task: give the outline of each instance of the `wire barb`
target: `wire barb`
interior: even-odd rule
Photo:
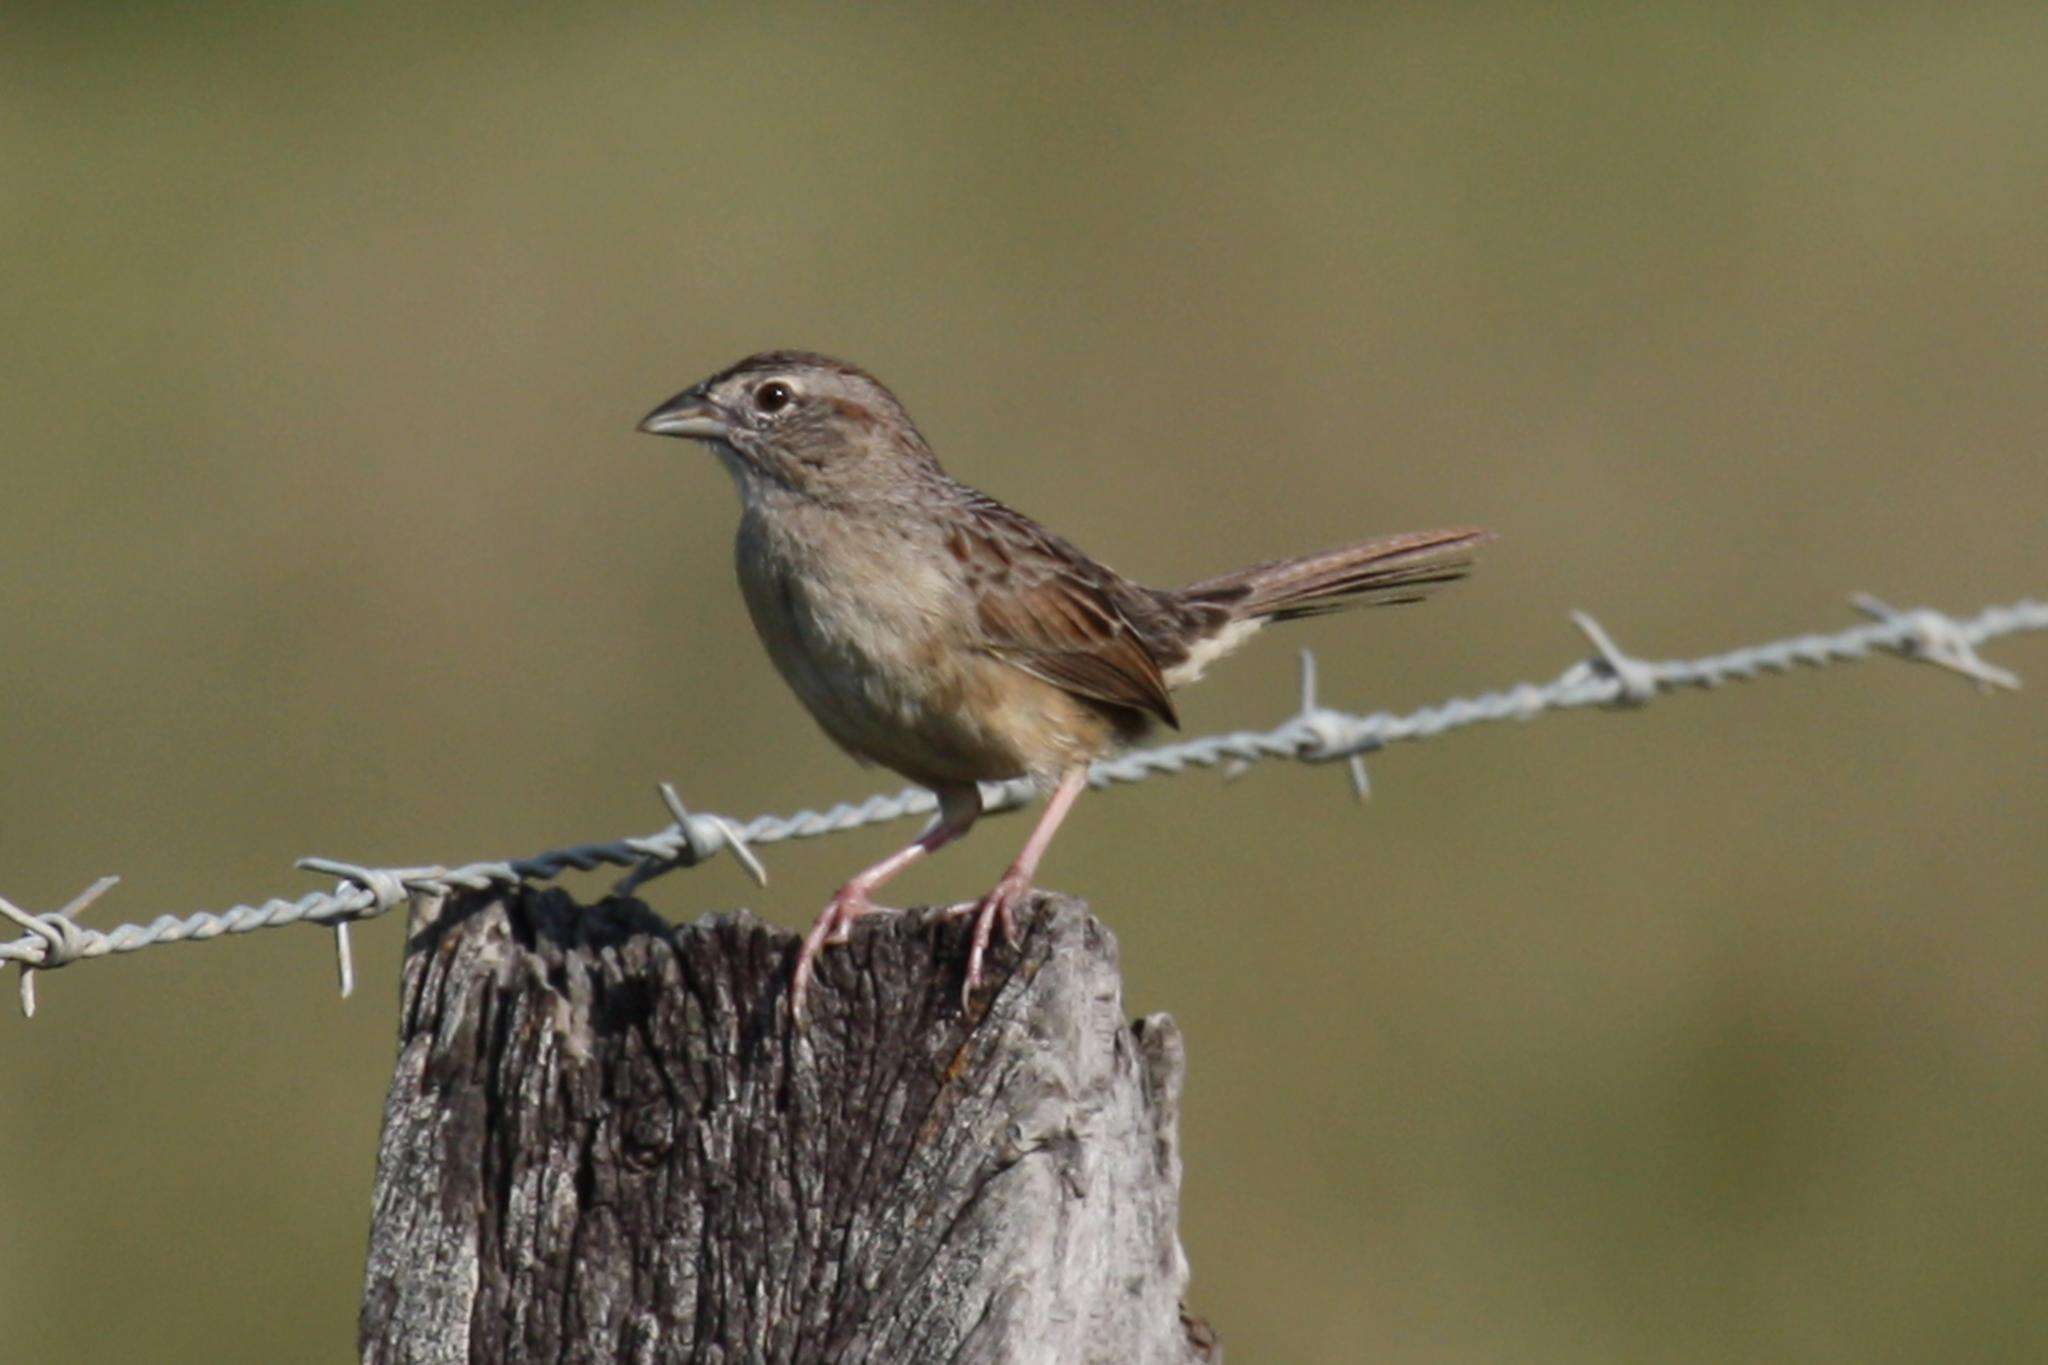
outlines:
[[[1343,758],[1347,764],[1354,796],[1362,802],[1370,798],[1370,781],[1363,755],[1366,750],[1379,747],[1380,741],[1375,738],[1362,739],[1356,732],[1356,717],[1322,707],[1318,699],[1318,667],[1313,650],[1304,647],[1300,652],[1300,707],[1292,724],[1304,737],[1297,756],[1304,762],[1325,762]]]
[[[1867,594],[1853,601],[1872,620],[1828,633],[1806,634],[1693,659],[1650,662],[1628,657],[1590,614],[1572,616],[1597,653],[1546,683],[1523,683],[1402,713],[1342,713],[1319,702],[1315,658],[1304,651],[1300,710],[1272,729],[1206,735],[1099,761],[1090,767],[1090,786],[1103,787],[1203,769],[1232,773],[1266,760],[1352,761],[1355,790],[1368,791],[1361,756],[1398,741],[1419,741],[1478,724],[1527,720],[1549,711],[1641,704],[1662,693],[1856,661],[1879,651],[1935,664],[1966,676],[1985,689],[2019,687],[2018,675],[1985,662],[1976,651],[1985,641],[2022,632],[2048,631],[2048,600],[2031,599],[1985,608],[1965,620],[1927,609],[1901,613]],[[81,927],[76,918],[117,879],[103,878],[59,910],[35,916],[0,899],[0,915],[24,930],[17,939],[0,942],[0,961],[20,967],[24,1012],[34,1014],[33,973],[81,960],[307,922],[332,927],[343,994],[354,985],[348,926],[409,903],[419,908],[448,894],[552,880],[568,872],[606,865],[630,869],[619,885],[623,893],[672,868],[693,866],[728,849],[751,877],[766,884],[755,846],[827,835],[933,812],[937,801],[930,791],[911,787],[829,807],[739,821],[686,809],[670,785],[658,788],[672,824],[655,834],[552,850],[518,860],[477,862],[457,867],[372,868],[329,859],[305,858],[298,866],[338,878],[334,890],[122,925],[103,932]],[[1030,779],[981,784],[984,809],[991,813],[1027,806],[1038,792]]]
[[[354,987],[354,972],[349,922],[343,921],[335,924],[333,928],[336,956],[339,994],[344,999],[351,998]]]
[[[1932,664],[1959,674],[1976,682],[1980,691],[1989,692],[1995,689],[2017,690],[2022,686],[2018,674],[1983,661],[1958,623],[1939,612],[1925,608],[1902,612],[1869,593],[1856,593],[1849,599],[1856,609],[1877,620],[1900,629],[1905,638],[1889,646],[1903,657]]]
[[[1574,610],[1569,618],[1594,647],[1597,656],[1580,667],[1587,671],[1603,675],[1617,684],[1612,704],[1627,707],[1645,706],[1659,694],[1660,680],[1656,666],[1635,658],[1624,652],[1590,613]]]
[[[100,878],[56,911],[32,915],[0,897],[0,915],[14,921],[29,933],[15,945],[40,945],[39,955],[19,954],[19,1004],[24,1017],[33,1019],[37,1006],[34,975],[37,970],[54,970],[87,956],[91,932],[75,922],[100,896],[119,882],[119,876],[110,875]]]
[[[613,895],[628,896],[643,885],[671,871],[695,866],[723,849],[729,849],[755,883],[766,888],[767,871],[742,834],[725,816],[689,813],[671,782],[660,782],[656,791],[674,821],[670,828],[655,835],[623,841],[643,859],[612,886]]]

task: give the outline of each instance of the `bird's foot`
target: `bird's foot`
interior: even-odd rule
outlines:
[[[1019,940],[1014,911],[1031,889],[1031,879],[1014,867],[982,898],[947,907],[944,913],[951,917],[974,916],[974,925],[962,994],[963,1011],[971,1010],[973,994],[983,980],[983,965],[991,939],[999,928],[1004,944],[1015,945]]]
[[[869,915],[902,913],[899,909],[875,904],[869,900],[867,889],[856,881],[843,887],[835,894],[821,913],[800,949],[792,976],[791,1005],[793,1015],[801,1019],[806,995],[814,973],[814,961],[827,945],[844,945],[850,940],[853,924]]]

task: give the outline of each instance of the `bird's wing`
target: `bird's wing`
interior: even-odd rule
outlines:
[[[1117,601],[1122,582],[1109,570],[1010,509],[978,498],[973,515],[953,530],[948,546],[968,567],[981,648],[993,656],[1079,696],[1144,712],[1178,729],[1178,722],[1160,666]]]

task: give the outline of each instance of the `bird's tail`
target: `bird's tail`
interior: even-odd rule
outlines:
[[[1439,587],[1469,574],[1474,550],[1493,535],[1470,527],[1393,536],[1288,559],[1272,561],[1191,584],[1173,595],[1188,607],[1222,608],[1230,622],[1284,621],[1316,616],[1363,605],[1387,605],[1417,602]]]

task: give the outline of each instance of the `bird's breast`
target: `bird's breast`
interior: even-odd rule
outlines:
[[[749,509],[736,544],[737,572],[754,625],[778,671],[831,738],[854,755],[926,783],[991,780],[1056,771],[1112,742],[1114,726],[1096,707],[987,654],[973,645],[971,604],[941,545],[921,546],[914,532],[819,509],[760,515]]]
[[[855,522],[841,514],[745,518],[736,547],[738,576],[755,624],[779,666],[796,666],[806,674],[806,700],[812,675],[831,679],[835,696],[870,674],[892,677],[930,665],[949,616],[949,596],[957,589],[900,534]]]

